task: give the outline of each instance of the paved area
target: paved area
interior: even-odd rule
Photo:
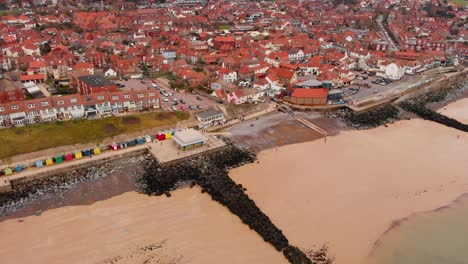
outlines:
[[[193,94],[189,92],[181,91],[176,91],[169,86],[167,79],[161,78],[155,79],[156,84],[159,86],[159,89],[154,88],[152,84],[153,80],[147,78],[143,80],[137,79],[131,79],[127,80],[117,81],[114,83],[125,85],[125,87],[119,88],[124,91],[132,90],[143,90],[152,89],[156,90],[160,93],[161,101],[161,105],[162,109],[169,111],[174,111],[173,106],[175,102],[177,102],[176,109],[178,111],[191,111],[195,112],[205,110],[213,106],[215,102],[211,99],[197,93]],[[169,96],[165,96],[161,93],[164,91],[169,94]],[[189,105],[191,105],[196,109],[190,110]],[[181,103],[180,100],[184,100],[185,103]]]
[[[226,145],[223,141],[215,136],[209,136],[205,145],[189,150],[179,150],[174,140],[173,139],[158,142],[150,143],[150,151],[157,160],[162,164],[180,159],[183,159],[209,151],[217,149]]]

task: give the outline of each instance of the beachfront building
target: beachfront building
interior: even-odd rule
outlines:
[[[221,110],[213,109],[215,108],[211,108],[207,110],[196,114],[197,119],[199,123],[199,128],[204,128],[225,123],[226,120],[224,114]]]
[[[308,106],[323,105],[327,104],[327,99],[329,90],[325,88],[312,89],[304,88],[296,88],[293,93],[289,96],[285,96],[284,101],[295,105]]]
[[[185,130],[179,131],[172,136],[172,138],[175,142],[179,149],[186,150],[201,146],[205,144],[206,140],[206,138],[199,132],[193,129],[187,129]]]

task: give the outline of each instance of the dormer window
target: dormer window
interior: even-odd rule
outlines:
[[[131,96],[127,94],[125,95],[124,96],[125,99],[129,99],[130,97]]]
[[[30,109],[35,108],[35,104],[28,104],[28,108]]]
[[[44,106],[44,107],[49,105],[49,103],[47,102],[41,102],[41,105]]]
[[[98,96],[97,99],[100,100],[104,100],[104,96]]]
[[[20,108],[19,107],[18,105],[12,105],[11,108],[12,110],[16,110]]]
[[[120,98],[117,96],[112,96],[112,100],[118,100]]]
[[[77,101],[77,99],[75,98],[73,98],[69,101],[72,103],[76,103]]]
[[[62,105],[65,103],[63,102],[65,101],[61,100],[57,102],[58,105]]]
[[[138,98],[143,98],[144,96],[144,94],[138,94]]]

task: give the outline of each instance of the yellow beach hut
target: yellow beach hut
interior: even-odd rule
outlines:
[[[45,162],[46,166],[54,165],[53,164],[53,160],[50,158],[46,159]]]
[[[81,151],[78,151],[74,153],[75,159],[81,159],[82,157],[82,155]]]
[[[96,147],[93,149],[94,155],[99,155],[101,152],[100,148]]]

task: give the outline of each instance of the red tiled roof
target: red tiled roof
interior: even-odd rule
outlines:
[[[328,95],[328,89],[323,88],[315,89],[300,88],[296,88],[292,94],[291,96],[293,97],[302,98],[320,98],[327,97]]]
[[[41,80],[45,80],[45,74],[35,74],[33,75],[21,75],[20,80],[23,81]]]

